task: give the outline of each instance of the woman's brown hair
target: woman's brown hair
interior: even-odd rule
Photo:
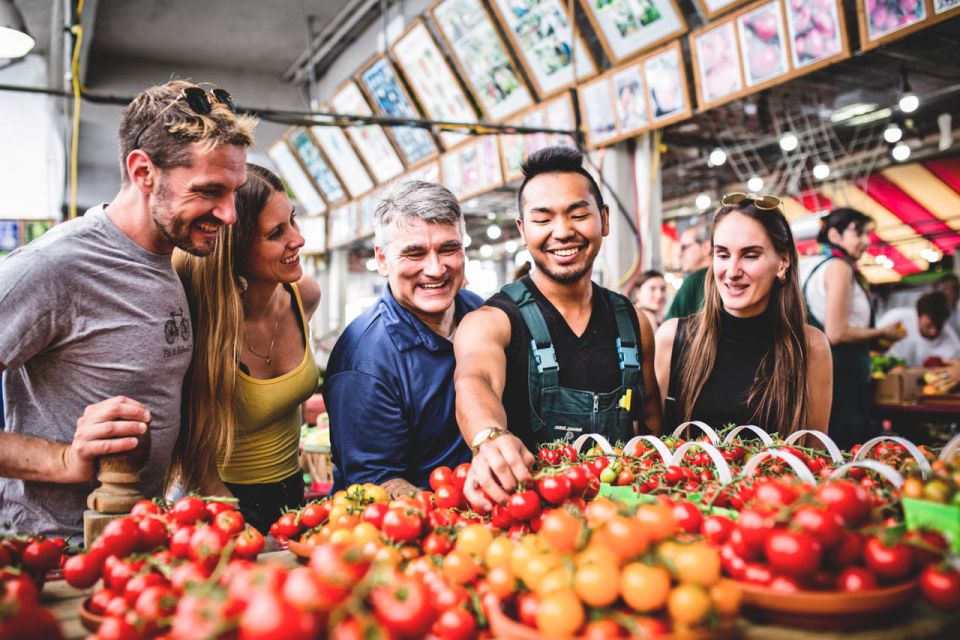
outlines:
[[[763,428],[774,429],[782,436],[806,427],[808,412],[807,374],[808,358],[806,335],[806,313],[797,271],[798,255],[789,223],[780,209],[759,209],[749,197],[735,206],[721,207],[716,214],[710,239],[724,219],[735,211],[746,216],[763,226],[777,254],[789,260],[784,282],[774,279],[769,304],[775,319],[775,335],[773,346],[761,361],[746,403],[752,410],[752,421]],[[690,318],[687,332],[688,342],[680,372],[681,391],[677,398],[679,414],[686,421],[691,420],[693,407],[715,365],[720,334],[722,301],[715,281],[712,262],[706,275],[704,310]]]
[[[229,457],[237,424],[233,398],[244,318],[243,295],[246,257],[254,244],[259,228],[259,217],[272,194],[284,191],[283,183],[274,173],[258,165],[247,164],[247,181],[235,194],[237,221],[219,236],[210,257],[197,257],[176,249],[173,258],[174,266],[183,283],[189,301],[193,325],[194,347],[192,362],[184,382],[181,430],[175,446],[167,479],[168,485],[178,480],[187,491],[202,490],[206,480],[219,474],[219,462]]]

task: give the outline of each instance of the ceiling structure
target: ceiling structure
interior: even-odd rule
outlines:
[[[665,217],[698,213],[693,201],[699,192],[715,197],[732,185],[740,185],[754,173],[770,176],[764,190],[791,194],[804,203],[802,194],[824,186],[810,174],[817,159],[830,158],[831,179],[857,182],[894,164],[881,132],[889,120],[898,119],[913,153],[911,160],[927,160],[957,152],[955,145],[940,153],[941,134],[938,119],[949,113],[948,134],[960,126],[960,18],[954,18],[868,52],[858,52],[855,2],[844,2],[854,56],[804,77],[694,116],[662,131],[662,187]],[[85,0],[83,13],[84,41],[81,63],[83,85],[91,93],[130,97],[146,85],[176,76],[214,82],[230,89],[241,106],[307,110],[312,87],[336,85],[378,49],[374,34],[388,29],[380,11],[387,6],[387,18],[416,16],[430,3],[426,0],[283,0],[275,3],[256,0]],[[119,183],[115,154],[119,106],[85,103],[80,115],[80,208],[111,197]],[[65,0],[16,0],[41,53],[50,59],[51,85],[62,89],[64,5],[76,4]],[[492,212],[509,235],[515,203],[510,186],[467,203],[472,235],[484,232]],[[830,121],[830,116],[850,104],[875,105],[873,112],[893,107],[892,112],[872,124],[856,127]],[[923,97],[919,110],[905,118],[895,109],[905,71],[913,90]],[[263,122],[258,130],[259,151],[266,148],[287,126]],[[796,132],[805,154],[783,152],[777,141],[786,129]],[[678,2],[692,30],[706,23],[692,0]],[[583,15],[579,20],[594,56],[602,59],[602,49]],[[728,163],[710,167],[707,157],[716,146],[727,150]],[[819,200],[806,210],[816,211],[825,201]],[[687,40],[681,40],[689,67]]]

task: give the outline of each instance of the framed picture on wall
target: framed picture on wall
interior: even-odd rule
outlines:
[[[53,227],[53,222],[49,220],[30,220],[23,222],[23,244],[28,244],[41,236]]]
[[[646,81],[652,121],[661,126],[689,117],[693,111],[689,100],[686,80],[679,41],[675,42],[643,59],[644,77]]]
[[[477,117],[464,91],[422,19],[417,19],[392,47],[392,51],[416,97],[428,117],[434,120],[457,122],[477,122]],[[467,134],[444,131],[439,134],[447,148],[467,139]]]
[[[541,149],[552,145],[552,136],[542,132],[524,133],[526,151],[525,156],[529,156]],[[541,105],[524,114],[522,122],[523,126],[530,128],[547,128],[546,109]]]
[[[369,175],[361,160],[354,150],[343,130],[338,126],[333,125],[329,126],[316,125],[309,129],[319,144],[327,158],[335,159],[336,172],[349,193],[354,198],[364,195],[374,188],[375,184]]]
[[[377,183],[385,183],[404,172],[404,165],[382,127],[378,125],[358,125],[345,128],[347,133]],[[330,99],[333,112],[353,115],[372,116],[373,112],[359,88],[353,81],[348,81],[337,90]]]
[[[934,15],[940,15],[946,13],[954,9],[960,9],[960,0],[934,0],[933,4],[934,6]]]
[[[674,0],[580,0],[597,33],[605,51],[610,59],[616,64],[634,55],[657,45],[686,31],[687,25]]]
[[[612,78],[618,130],[621,135],[634,133],[646,126],[649,122],[646,96],[647,92],[641,64],[633,64],[613,74]]]
[[[532,105],[533,99],[511,58],[506,46],[481,0],[439,0],[429,9],[433,19],[465,81],[476,99],[486,120],[499,121]]]
[[[587,48],[580,37],[573,45],[572,29],[565,0],[491,0],[491,5],[541,99],[548,97],[573,84],[576,79],[584,79],[596,74],[596,67]]]
[[[306,216],[320,215],[326,212],[327,207],[319,192],[298,161],[285,139],[282,139],[269,148],[268,155],[276,166],[279,173],[291,191],[294,197],[303,208]]]
[[[301,164],[323,196],[327,203],[332,206],[346,199],[347,195],[339,180],[323,156],[315,141],[306,129],[298,128],[290,134],[290,142]]]
[[[16,220],[0,220],[0,255],[6,254],[20,246],[20,222]]]
[[[736,22],[742,57],[745,86],[752,88],[787,74],[789,70],[787,50],[787,41],[780,0],[774,0],[737,16]]]
[[[374,106],[383,115],[395,118],[417,119],[421,117],[388,60],[382,55],[376,57],[364,68],[360,71],[360,82]],[[435,156],[438,150],[431,134],[424,129],[418,127],[394,126],[389,128],[406,163],[410,166]]]
[[[520,134],[500,134],[500,149],[502,169],[505,181],[509,182],[517,179],[522,178],[521,165],[525,157],[525,144],[524,135]]]
[[[844,17],[839,8],[837,0],[791,0],[785,3],[787,28],[793,67],[797,69],[809,67],[846,53],[847,49]]]
[[[497,136],[484,136],[472,139],[443,155],[441,164],[443,184],[460,199],[466,199],[493,189],[503,184]]]
[[[927,15],[926,0],[860,0],[866,25],[865,36],[867,42],[875,42],[890,34],[907,28],[926,19]]]
[[[572,98],[569,93],[548,101],[545,106],[545,124],[547,128],[558,130],[576,131],[576,122]],[[571,135],[563,134],[552,134],[549,138],[549,144],[556,145],[576,146],[576,141]]]
[[[704,15],[711,20],[724,13],[725,13],[738,6],[749,2],[749,0],[697,0]]]
[[[441,170],[438,162],[435,161],[424,164],[408,172],[403,178],[404,181],[411,180],[418,180],[428,182],[441,183]]]
[[[580,94],[582,112],[585,116],[588,146],[595,146],[617,136],[616,115],[614,111],[613,97],[611,85],[609,78],[604,76],[581,87]]]
[[[743,91],[739,50],[733,21],[729,20],[717,25],[691,34],[691,50],[693,57],[699,108],[703,109],[733,99]]]
[[[352,241],[357,237],[358,221],[358,213],[355,201],[350,201],[336,207],[331,207],[329,214],[329,247],[339,247]]]

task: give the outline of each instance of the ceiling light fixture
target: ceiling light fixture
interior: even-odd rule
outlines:
[[[938,262],[942,258],[942,254],[936,249],[926,248],[928,249],[923,249],[920,253],[921,257],[928,262]]]
[[[712,200],[708,194],[704,193],[700,193],[700,194],[696,196],[695,203],[696,206],[699,210],[704,211],[708,209],[711,206]]]
[[[797,148],[799,141],[796,135],[790,131],[782,135],[779,140],[779,146],[784,151],[790,152]]]
[[[903,131],[897,123],[890,123],[884,131],[883,135],[884,139],[887,143],[893,144],[901,140],[903,135]]]
[[[818,180],[823,180],[827,178],[830,174],[830,167],[826,164],[822,162],[818,162],[813,168],[812,172],[814,177]]]
[[[898,105],[901,111],[905,113],[912,113],[918,109],[920,102],[919,97],[913,92],[907,76],[906,66],[901,69],[901,96]]]
[[[480,247],[479,252],[482,258],[490,258],[493,254],[493,247],[487,244],[485,244]]]
[[[35,45],[35,41],[28,33],[22,16],[20,12],[11,0],[0,0],[0,58],[21,58],[31,51]]]
[[[495,212],[488,212],[487,217],[487,219],[492,221],[497,219],[497,215]]]
[[[747,187],[749,191],[755,193],[759,193],[762,189],[764,185],[763,179],[758,176],[752,176],[747,182]]]
[[[464,248],[465,248],[469,247],[472,243],[472,239],[470,235],[464,234],[463,239],[463,244]]]
[[[903,142],[900,142],[894,146],[891,152],[893,158],[898,161],[902,162],[908,159],[911,153],[911,150],[909,146]]]
[[[511,253],[511,254],[516,252],[518,248],[518,243],[514,240],[507,240],[504,244],[504,248],[506,252]]]
[[[366,261],[365,266],[367,270],[372,272],[378,270],[377,261],[375,257],[371,257]]]
[[[487,237],[492,240],[498,240],[502,235],[502,230],[500,226],[496,225],[491,225],[487,228],[486,233]]]
[[[724,150],[718,147],[711,151],[708,158],[708,165],[715,167],[723,165],[727,159],[727,155]]]

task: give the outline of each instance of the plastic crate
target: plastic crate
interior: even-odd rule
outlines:
[[[907,529],[931,529],[941,532],[950,542],[955,553],[960,553],[960,506],[949,505],[923,500],[902,498]]]

